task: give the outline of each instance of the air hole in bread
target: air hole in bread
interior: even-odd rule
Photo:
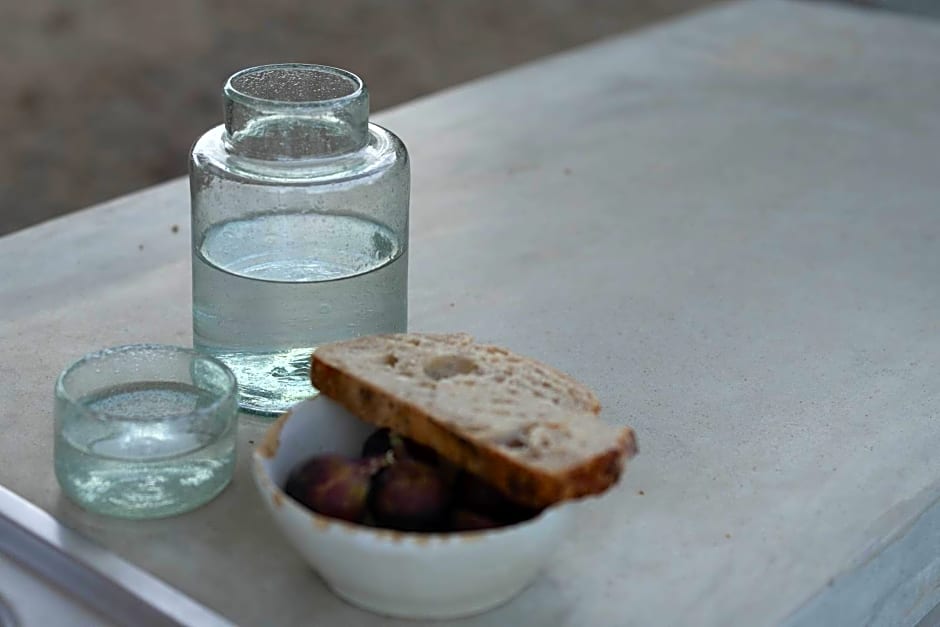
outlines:
[[[517,436],[512,438],[505,442],[505,444],[508,448],[515,449],[523,448],[526,446],[526,442],[520,437]]]
[[[473,360],[459,355],[444,355],[436,357],[425,364],[424,369],[425,374],[430,378],[434,380],[440,380],[454,376],[472,374],[478,372],[479,368]]]

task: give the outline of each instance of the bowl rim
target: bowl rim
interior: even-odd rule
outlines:
[[[357,534],[377,540],[398,544],[405,542],[422,545],[431,543],[440,544],[455,542],[479,541],[491,537],[507,535],[522,532],[526,529],[558,515],[570,502],[564,501],[550,505],[530,519],[489,529],[445,532],[415,532],[368,526],[323,515],[307,508],[285,492],[271,477],[268,466],[276,457],[279,450],[280,434],[287,423],[294,415],[296,407],[323,397],[319,396],[302,401],[279,416],[266,430],[261,440],[252,451],[253,462],[252,469],[259,490],[266,493],[262,495],[272,501],[275,507],[279,508],[285,505],[311,519],[313,528],[322,531],[335,527],[351,534]]]

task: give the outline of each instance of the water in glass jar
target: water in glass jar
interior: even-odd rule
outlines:
[[[242,409],[271,416],[316,393],[309,380],[310,355],[320,343],[370,334],[405,331],[407,315],[407,253],[390,228],[358,216],[301,212],[280,212],[224,222],[210,228],[197,248],[193,270],[194,346],[224,362],[237,376]]]
[[[235,424],[221,417],[215,418],[204,413],[215,397],[188,383],[152,382],[112,387],[80,400],[78,405],[101,417],[91,417],[72,405],[64,410],[76,414],[58,417],[62,426],[55,443],[56,474],[64,490],[80,502],[89,504],[96,512],[131,518],[167,516],[190,509],[196,503],[208,502],[227,485],[235,462]],[[107,419],[106,415],[133,417],[129,419]]]

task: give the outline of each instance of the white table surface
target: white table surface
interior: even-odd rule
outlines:
[[[894,15],[778,0],[735,3],[474,82],[375,116],[405,139],[413,158],[410,319],[412,330],[463,330],[558,365],[597,389],[607,420],[634,426],[642,449],[618,490],[581,506],[579,531],[563,545],[545,575],[516,600],[465,625],[914,624],[940,600],[940,94],[940,26]],[[0,238],[0,483],[244,626],[399,624],[358,611],[331,595],[273,528],[256,493],[245,462],[265,423],[244,418],[235,482],[219,499],[190,515],[140,524],[86,516],[62,498],[52,472],[52,384],[59,371],[79,355],[102,346],[144,341],[190,344],[188,185],[180,180]]]

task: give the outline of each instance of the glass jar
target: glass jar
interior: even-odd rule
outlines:
[[[192,209],[193,323],[195,348],[224,362],[237,376],[241,409],[263,415],[277,415],[298,401],[316,394],[309,381],[309,359],[318,344],[362,335],[406,331],[410,172],[407,152],[401,140],[386,129],[370,123],[368,93],[361,79],[348,71],[320,65],[285,64],[250,68],[234,74],[224,85],[224,124],[210,130],[195,142],[189,163]]]

